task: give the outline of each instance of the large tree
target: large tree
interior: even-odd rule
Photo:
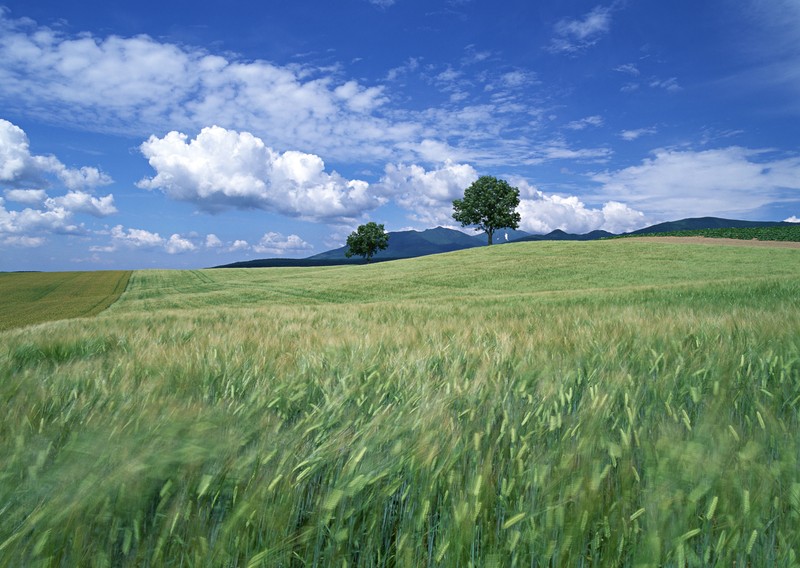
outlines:
[[[347,241],[348,250],[344,255],[349,258],[354,255],[363,256],[369,263],[371,258],[375,253],[388,247],[389,235],[385,232],[384,225],[373,222],[368,222],[367,224],[361,225],[353,232],[348,236]]]
[[[519,204],[519,189],[511,186],[504,180],[500,180],[491,176],[483,176],[474,182],[465,190],[463,199],[457,199],[453,201],[453,218],[464,226],[472,226],[479,230],[485,231],[488,238],[488,245],[492,244],[494,232],[498,229],[506,228],[517,229],[521,218],[520,214],[516,212],[516,208]]]

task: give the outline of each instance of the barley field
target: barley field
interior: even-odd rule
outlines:
[[[0,394],[5,410],[0,433],[0,566],[267,566],[794,566],[800,551],[800,250],[678,245],[619,240],[582,243],[518,243],[374,265],[317,268],[134,272],[122,297],[100,315],[0,331]]]

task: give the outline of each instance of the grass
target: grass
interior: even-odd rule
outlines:
[[[69,320],[3,332],[0,344],[0,396],[7,407],[0,435],[0,566],[529,566],[796,565],[800,542],[800,264],[797,250],[694,247],[620,240],[585,243],[523,243],[369,266],[292,269],[135,272],[122,299],[93,319]]]
[[[670,232],[654,233],[635,235],[625,235],[625,237],[636,236],[640,236],[644,237],[651,236],[698,236],[710,238],[724,238],[748,240],[777,241],[781,241],[800,242],[800,223],[795,225],[787,226],[756,227],[746,228],[729,228],[707,229],[674,231]]]
[[[29,325],[49,321],[96,315],[116,301],[126,288],[131,271],[107,271],[100,272],[22,273],[0,273],[0,295],[3,299],[0,309],[0,330]]]

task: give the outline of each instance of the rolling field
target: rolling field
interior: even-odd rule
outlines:
[[[0,396],[6,408],[0,432],[0,566],[797,566],[800,540],[800,250],[677,245],[622,241],[520,243],[373,265],[317,268],[134,272],[121,299],[94,318],[53,322],[0,333]]]
[[[96,315],[116,301],[126,288],[131,271],[106,271],[99,272],[21,273],[0,273],[0,298],[4,298],[0,304],[0,330],[29,325],[49,321]]]

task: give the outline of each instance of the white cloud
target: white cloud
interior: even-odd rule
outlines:
[[[602,162],[606,161],[612,156],[612,151],[607,148],[592,148],[574,149],[567,146],[566,142],[556,139],[540,146],[536,150],[541,160],[572,159],[585,161]]]
[[[635,64],[629,64],[624,64],[617,67],[613,70],[634,76],[639,76],[640,72],[638,68]]]
[[[65,195],[60,197],[50,198],[46,199],[46,206],[50,209],[62,208],[72,213],[85,213],[97,217],[104,217],[114,214],[118,212],[114,204],[114,199],[112,194],[107,195],[99,198],[84,192],[74,191],[70,191]]]
[[[396,165],[390,164],[385,167],[385,171],[380,183],[386,193],[392,195],[396,203],[411,213],[410,218],[426,225],[440,225],[452,223],[452,200],[463,197],[464,190],[479,177],[475,169],[469,165],[447,161],[437,169],[425,170],[422,166],[401,164]]]
[[[603,125],[604,121],[602,117],[598,115],[593,115],[579,120],[573,121],[567,124],[566,128],[573,130],[583,130],[589,127],[599,127]]]
[[[204,49],[161,42],[145,35],[127,38],[118,36],[98,37],[86,33],[72,37],[27,21],[10,20],[2,12],[0,22],[0,100],[19,101],[15,110],[47,121],[96,131],[143,135],[162,130],[166,124],[175,129],[194,130],[210,124],[220,124],[228,128],[253,131],[269,137],[269,145],[279,148],[310,148],[332,158],[387,159],[394,143],[408,140],[408,129],[421,132],[421,124],[395,123],[378,115],[387,100],[382,87],[365,85],[353,80],[342,81],[335,70],[295,65],[279,66],[263,60],[243,61],[207,53]],[[63,183],[98,183],[105,181],[87,170],[81,178]],[[80,171],[70,170],[70,176],[77,176]]]
[[[537,79],[536,75],[528,71],[522,70],[514,70],[516,71],[506,72],[500,76],[500,83],[507,88],[517,88],[526,86],[535,83]]]
[[[54,175],[69,189],[76,190],[82,188],[89,188],[108,184],[112,182],[109,176],[92,167],[82,167],[78,169],[70,169],[53,156],[41,156],[31,154],[29,141],[25,132],[19,127],[4,119],[0,119],[0,183],[16,188],[45,183],[49,175]]]
[[[800,218],[798,218],[798,217],[794,215],[786,219],[784,219],[784,222],[795,223],[800,223]]]
[[[387,74],[386,79],[388,81],[393,81],[397,80],[401,77],[414,72],[419,68],[420,62],[419,58],[410,57],[403,65],[390,69]]]
[[[537,81],[535,73],[525,69],[471,70],[427,66],[423,74],[450,98],[450,102],[428,108],[401,109],[388,104],[401,98],[384,86],[342,76],[342,68],[294,64],[281,65],[262,60],[244,60],[228,54],[221,56],[197,47],[167,43],[144,35],[135,37],[99,36],[88,33],[69,35],[28,21],[14,20],[0,13],[0,96],[3,105],[31,119],[96,132],[145,137],[168,130],[194,132],[213,124],[231,130],[251,132],[277,151],[296,149],[316,154],[329,161],[380,164],[418,159],[404,150],[430,139],[462,149],[457,159],[488,165],[523,159],[531,128],[536,128],[536,113],[528,86]],[[109,180],[101,173],[78,169],[61,174],[68,189],[76,189],[75,183],[100,184]],[[491,54],[468,48],[462,66],[479,62],[484,66]],[[419,60],[410,60],[403,66],[388,73],[389,81],[421,67]],[[484,96],[484,86],[493,85],[489,104],[464,104]]]
[[[0,235],[0,244],[12,247],[21,248],[35,248],[43,245],[47,240],[42,237],[16,236],[4,236]]]
[[[141,150],[157,173],[154,177],[139,181],[139,188],[160,189],[170,198],[194,203],[200,208],[212,212],[234,207],[266,210],[310,220],[340,221],[351,220],[384,203],[385,199],[373,193],[366,181],[348,180],[335,172],[327,173],[320,156],[294,151],[279,153],[266,146],[261,139],[247,132],[238,132],[215,126],[204,128],[192,141],[184,134],[172,131],[162,138],[152,137],[141,145]]]
[[[113,250],[117,250],[120,246],[129,248],[140,249],[144,249],[160,247],[164,245],[165,241],[158,233],[154,233],[143,229],[128,228],[127,232],[122,225],[118,225],[112,228],[111,233],[113,244],[112,243]]]
[[[245,250],[248,250],[250,247],[249,243],[245,240],[235,240],[228,249],[229,252],[233,252]]]
[[[783,192],[800,190],[800,156],[766,159],[767,152],[734,146],[704,151],[687,151],[660,149],[653,152],[653,156],[643,161],[641,165],[593,174],[592,179],[601,184],[600,195],[604,198],[624,202],[644,211],[658,212],[662,216],[674,218],[707,215],[726,215],[747,213],[780,199]]]
[[[521,216],[520,229],[532,233],[545,234],[557,229],[572,233],[581,234],[600,229],[617,234],[637,229],[646,225],[646,219],[643,213],[635,210],[622,203],[611,201],[607,202],[600,208],[588,208],[577,196],[563,196],[545,194],[524,181],[514,182],[520,189],[521,195],[526,196],[521,199],[518,210]]]
[[[676,92],[682,90],[675,77],[664,79],[653,79],[649,82],[649,86],[653,88],[661,88],[666,90],[670,92]]]
[[[313,246],[305,241],[297,235],[293,234],[285,238],[281,233],[275,232],[267,232],[260,240],[257,244],[252,247],[255,252],[280,255],[297,254],[312,250]]]
[[[7,199],[14,202],[29,205],[41,205],[47,198],[47,194],[45,190],[39,189],[9,189],[4,192]]]
[[[71,223],[71,213],[63,208],[57,208],[49,210],[41,210],[26,208],[20,211],[8,210],[0,203],[0,235],[33,236],[38,233],[73,234],[79,234],[83,232],[82,228]]]
[[[396,0],[366,0],[370,3],[374,5],[378,6],[382,8],[386,8],[391,6],[394,5]]]
[[[219,239],[217,235],[213,234],[207,234],[205,241],[205,248],[218,248],[223,245],[222,241]]]
[[[54,156],[39,156],[31,153],[28,137],[22,129],[6,120],[0,119],[0,185],[10,186],[3,193],[9,202],[28,206],[21,209],[14,209],[7,206],[4,200],[0,199],[0,243],[10,246],[28,247],[39,246],[45,242],[48,235],[84,235],[88,230],[81,224],[75,224],[74,217],[78,214],[88,214],[98,218],[117,213],[113,195],[97,197],[79,189],[109,183],[110,178],[95,168],[69,169]],[[48,184],[53,176],[70,189],[65,195],[49,197],[46,190],[27,188],[32,185]]]
[[[641,136],[655,134],[657,131],[657,129],[653,127],[644,128],[629,130],[624,130],[620,132],[620,137],[627,141],[632,141],[637,139],[641,137]]]
[[[611,7],[597,6],[580,19],[565,19],[558,22],[554,29],[555,36],[550,43],[549,51],[556,52],[574,53],[585,49],[595,44],[604,35],[609,32],[611,23]]]
[[[198,248],[193,243],[177,234],[173,234],[165,244],[165,249],[168,254],[178,254],[186,252],[194,251]]]
[[[70,169],[60,164],[54,168],[54,172],[57,176],[68,189],[75,190],[82,188],[88,188],[111,184],[113,181],[111,177],[104,173],[93,167],[82,167],[78,169]]]

